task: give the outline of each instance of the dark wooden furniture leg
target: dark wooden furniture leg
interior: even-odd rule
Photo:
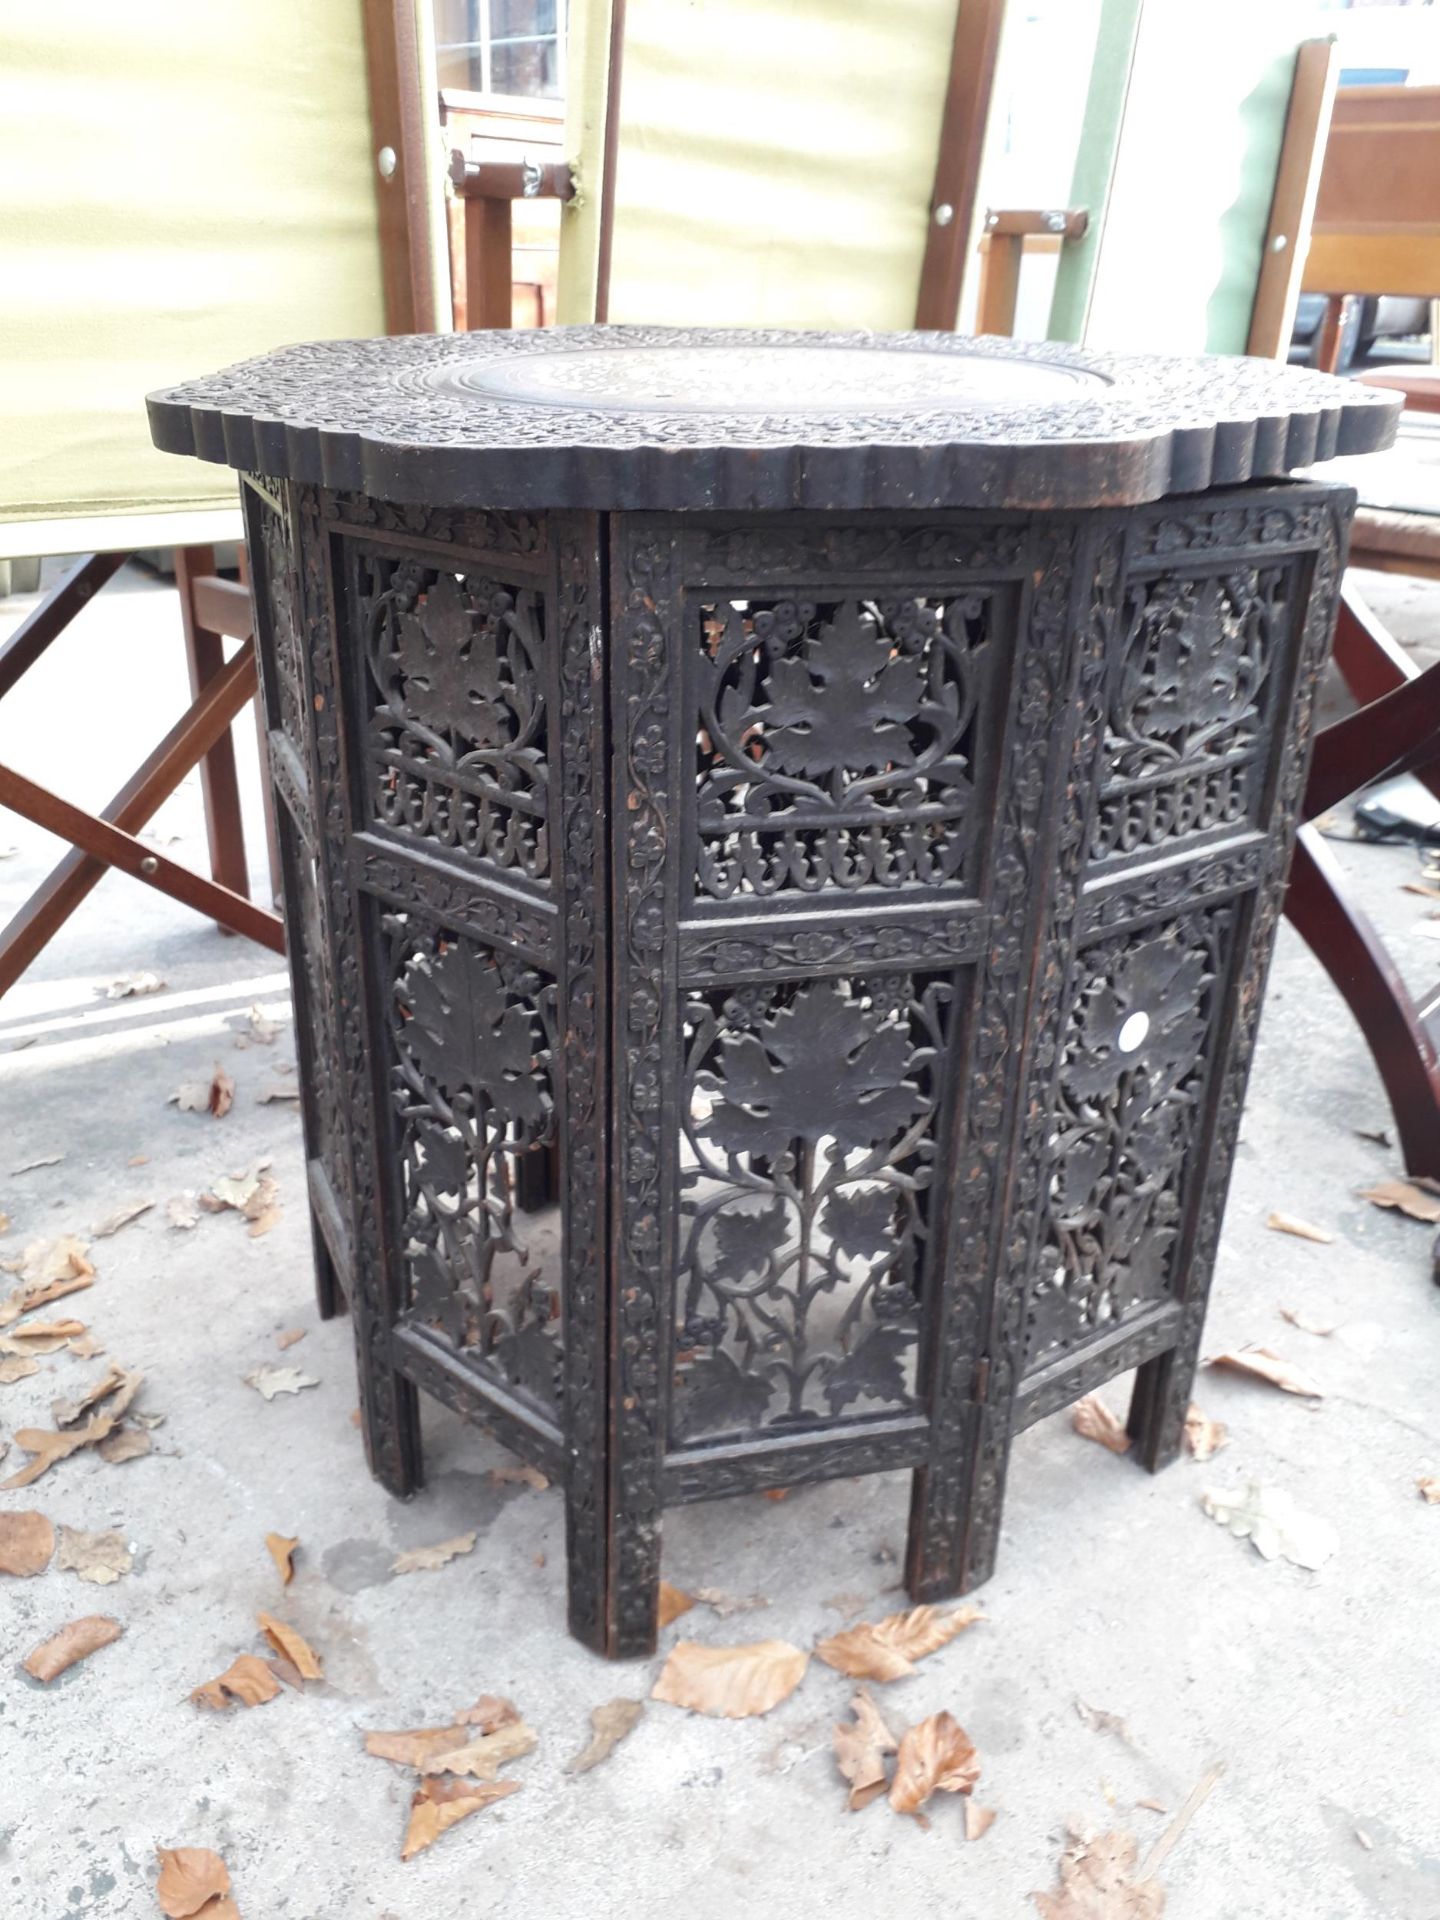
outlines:
[[[249,881],[234,743],[228,727],[203,756],[200,767],[210,865],[214,879],[232,892],[248,897]],[[176,547],[174,561],[192,699],[199,696],[224,663],[223,634],[205,623],[196,596],[201,584],[225,585],[216,576],[214,549],[210,546]],[[248,620],[248,593],[239,588],[246,604]]]

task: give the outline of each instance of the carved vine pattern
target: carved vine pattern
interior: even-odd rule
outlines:
[[[901,599],[748,600],[717,603],[702,610],[704,640],[698,652],[697,889],[713,898],[946,884],[959,879],[972,842],[973,727],[984,669],[991,603],[989,590],[977,587],[962,593]]]
[[[378,822],[542,882],[549,873],[547,712],[543,688],[544,607],[539,593],[471,570],[450,571],[417,559],[400,559],[356,547],[351,558],[367,660],[376,698],[369,725],[372,806]]]

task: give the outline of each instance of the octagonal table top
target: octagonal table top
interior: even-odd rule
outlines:
[[[1119,507],[1290,472],[1330,458],[1382,449],[1394,440],[1400,397],[1351,382],[1249,358],[1110,355],[1063,346],[948,334],[588,326],[320,342],[293,346],[148,397],[152,436],[159,447],[257,473],[359,492],[403,504],[643,511]]]

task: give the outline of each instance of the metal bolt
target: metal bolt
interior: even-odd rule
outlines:
[[[1063,212],[1047,212],[1044,217],[1047,230],[1053,233],[1059,233],[1065,230],[1066,218]]]
[[[382,179],[388,181],[395,175],[398,165],[398,158],[393,148],[387,145],[379,149],[376,158],[377,168]]]
[[[159,869],[158,859],[153,855],[145,855],[139,863],[140,872],[145,875],[154,875]]]
[[[1284,233],[1275,235],[1271,243],[1271,249],[1274,254],[1281,254],[1286,250],[1289,244],[1288,237]]]
[[[950,203],[942,203],[934,208],[933,218],[936,224],[942,228],[947,226],[953,221],[955,209]]]

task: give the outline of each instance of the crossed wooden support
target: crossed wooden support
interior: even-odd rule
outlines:
[[[283,921],[249,899],[231,724],[257,691],[252,611],[248,589],[218,577],[210,548],[188,548],[175,554],[194,702],[97,816],[89,813],[10,767],[0,763],[0,804],[71,842],[72,848],[0,932],[0,996],[14,983],[109,869],[115,867],[276,952],[284,952]],[[81,557],[0,650],[1,701],[129,557],[123,551]],[[212,878],[171,859],[137,838],[140,830],[196,763],[201,762]],[[224,659],[223,636],[244,642],[230,662]]]

